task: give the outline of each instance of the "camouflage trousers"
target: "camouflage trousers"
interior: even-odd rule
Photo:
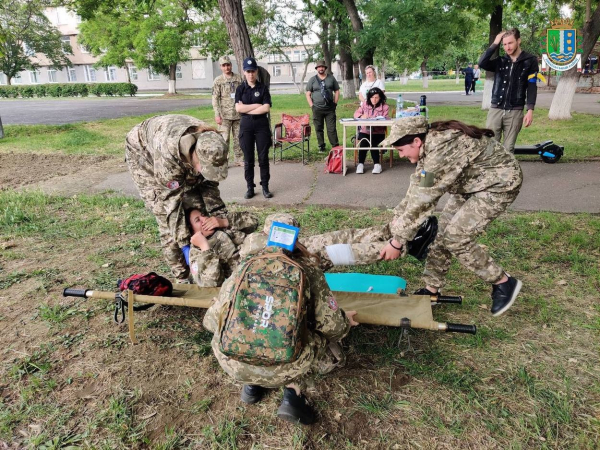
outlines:
[[[222,118],[222,123],[219,127],[219,130],[225,140],[228,150],[230,146],[230,135],[233,139],[233,149],[234,159],[235,163],[244,161],[244,156],[240,146],[239,139],[240,119],[234,120]]]
[[[504,212],[513,202],[518,195],[519,189],[506,193],[499,193],[481,192],[467,196],[452,194],[440,217],[437,236],[430,249],[424,272],[423,280],[426,285],[437,288],[443,287],[445,283],[445,277],[450,265],[452,256],[456,257],[462,265],[488,283],[495,283],[503,277],[504,271],[491,257],[485,247],[475,241],[490,222]]]
[[[309,344],[304,348],[298,360],[287,364],[272,366],[255,366],[247,363],[236,361],[224,355],[219,349],[218,339],[213,339],[212,346],[216,359],[225,372],[238,382],[257,385],[267,388],[277,388],[293,383],[299,386],[301,390],[305,390],[308,386],[312,385],[315,377],[329,373],[335,369],[344,366],[346,362],[346,357],[339,344],[327,342],[321,335],[315,333],[311,335]]]
[[[386,242],[392,238],[389,226],[389,223],[385,225],[361,229],[346,229],[313,236],[305,237],[300,240],[307,248],[310,252],[318,255],[321,259],[321,269],[325,271],[334,266],[327,251],[327,246],[339,244],[349,244],[352,253],[353,259],[352,265],[366,265],[375,263],[381,260],[380,253]]]
[[[238,248],[228,234],[221,230],[217,230],[208,240],[210,247],[208,251],[203,251],[191,244],[189,258],[191,275],[196,283],[199,287],[218,287],[222,285],[225,279],[231,275],[233,269],[237,264],[239,260],[239,253]]]

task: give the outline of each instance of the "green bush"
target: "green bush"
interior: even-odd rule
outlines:
[[[42,85],[36,85],[35,88],[35,95],[38,97],[44,97],[48,95],[48,89],[47,91],[48,85],[44,84],[40,84]]]
[[[47,90],[48,96],[55,97],[60,97],[64,94],[62,94],[63,89],[63,85],[59,84],[49,84]]]
[[[88,84],[82,83],[74,83],[56,84],[52,84],[5,86],[0,86],[0,98],[26,98],[51,96],[52,97],[86,97],[91,94],[98,96],[127,96],[125,95],[134,96],[139,88],[133,83],[92,83]]]

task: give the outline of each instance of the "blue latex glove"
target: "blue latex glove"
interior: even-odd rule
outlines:
[[[190,265],[189,261],[190,245],[187,245],[182,248],[182,251],[184,255],[185,260],[188,266]]]

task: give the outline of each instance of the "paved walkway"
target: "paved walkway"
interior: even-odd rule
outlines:
[[[325,174],[323,170],[324,164],[303,165],[299,163],[283,163],[271,164],[271,180],[270,187],[275,196],[268,201],[260,194],[248,201],[243,198],[246,188],[242,167],[231,167],[228,179],[221,183],[221,191],[224,201],[254,206],[306,206],[310,205],[347,207],[352,208],[395,207],[404,196],[408,187],[409,177],[415,166],[405,161],[395,161],[393,169],[386,164],[381,175],[370,174],[371,166],[367,165],[365,175],[354,174],[353,162],[349,165],[348,176]],[[512,209],[522,211],[552,211],[568,213],[583,212],[600,214],[600,161],[595,162],[546,164],[541,162],[522,162],[524,185]],[[99,192],[111,189],[137,198],[138,194],[124,163],[121,172],[111,174],[83,173],[61,179],[54,179],[36,186],[47,192],[72,195],[82,192]],[[445,203],[443,198],[440,207]],[[256,179],[258,185],[258,169]]]
[[[93,98],[28,99],[0,99],[0,114],[3,124],[7,125],[20,124],[28,125],[35,124],[62,124],[158,113],[181,110],[210,104],[210,99],[205,98],[189,99],[172,99],[161,97],[103,98]],[[458,92],[426,92],[428,106],[452,104],[450,105],[477,106],[481,104],[481,94],[467,96]],[[575,94],[572,111],[600,115],[600,94]],[[549,109],[554,93],[539,91],[538,96],[538,106]],[[418,102],[422,92],[403,94],[406,100]],[[396,93],[392,92],[386,92],[390,98],[394,98]],[[276,111],[277,107],[276,93],[274,102]]]

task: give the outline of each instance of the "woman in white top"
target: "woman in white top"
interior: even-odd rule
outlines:
[[[366,101],[367,93],[370,89],[375,87],[381,89],[382,92],[385,92],[385,88],[384,83],[382,80],[376,78],[375,67],[370,65],[365,68],[366,79],[361,85],[359,91],[359,99],[362,104]]]

